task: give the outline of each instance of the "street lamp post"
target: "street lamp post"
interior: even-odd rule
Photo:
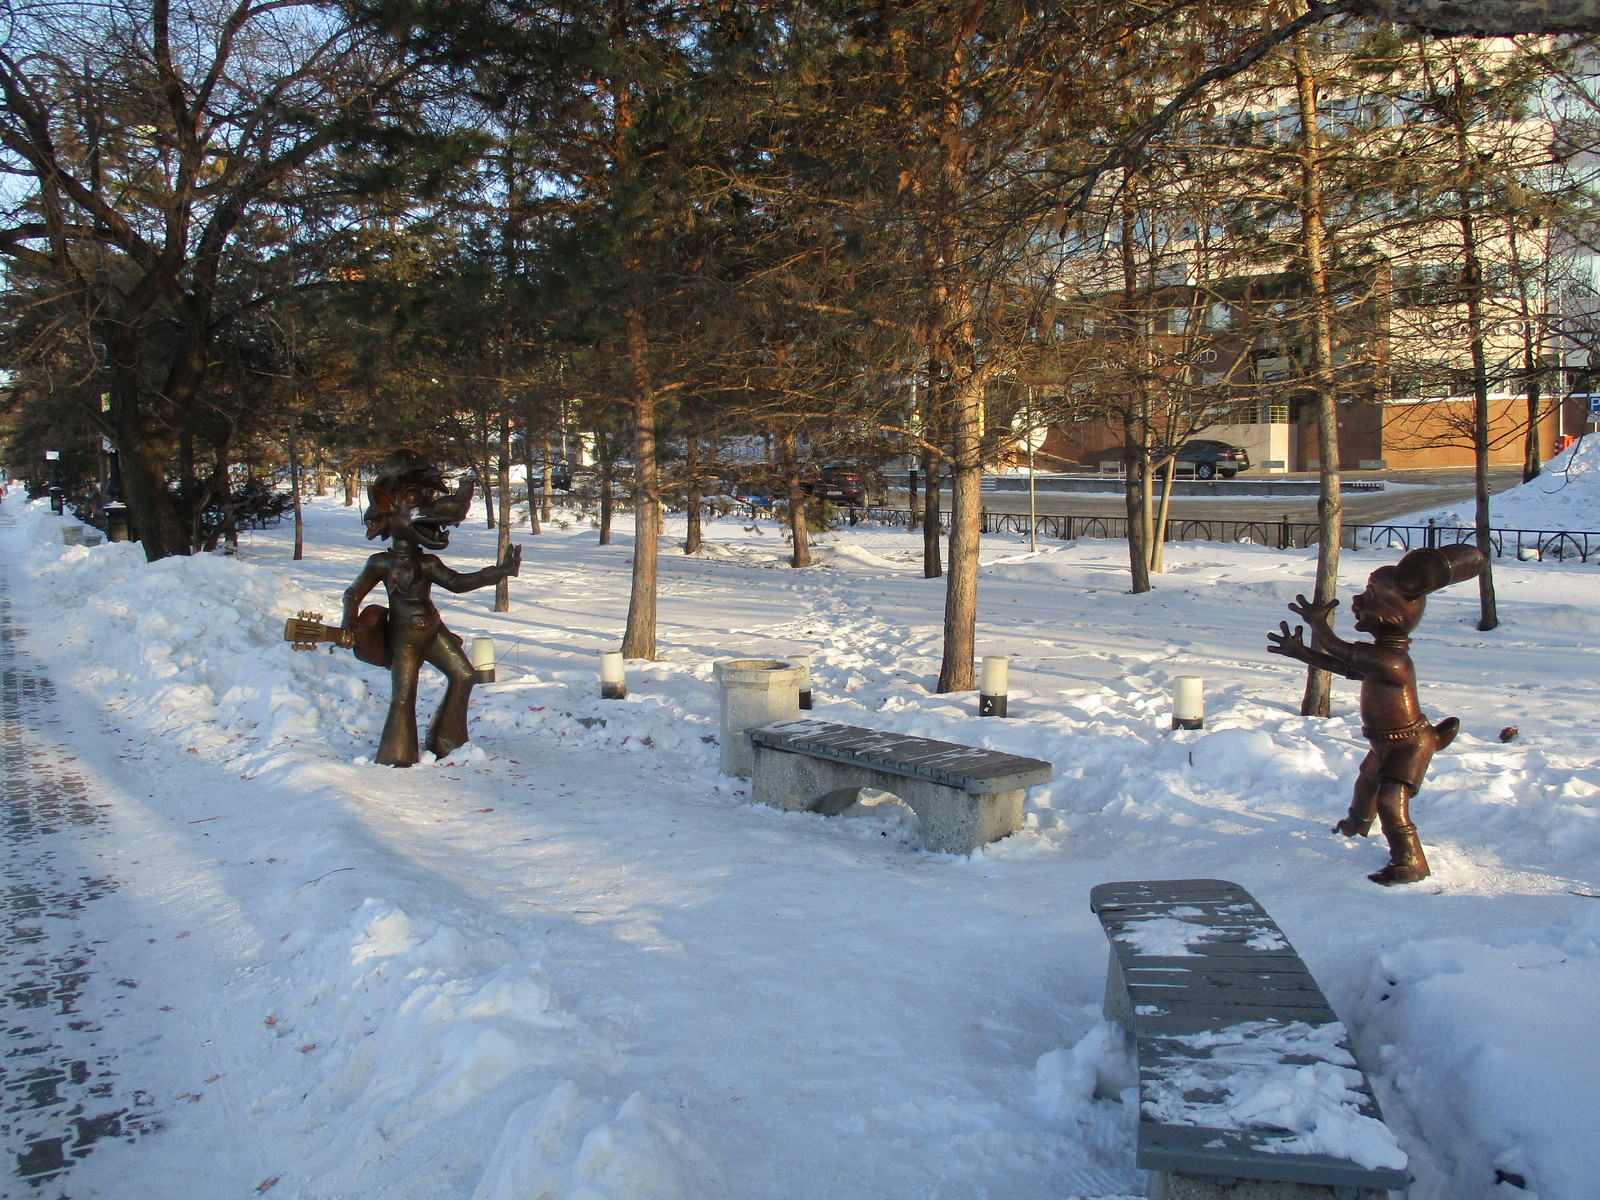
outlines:
[[[46,450],[43,455],[50,466],[50,473],[49,492],[52,511],[58,515],[64,514],[64,500],[59,481],[59,450]]]

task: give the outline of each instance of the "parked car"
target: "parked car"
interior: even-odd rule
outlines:
[[[1212,439],[1193,439],[1180,446],[1176,454],[1176,469],[1178,473],[1192,473],[1198,479],[1210,479],[1220,475],[1226,479],[1250,468],[1249,453],[1243,448]],[[1123,454],[1119,448],[1114,457],[1106,456],[1102,458],[1102,467],[1114,466],[1123,462]],[[1150,450],[1151,461],[1160,462],[1168,453],[1163,447]]]
[[[707,491],[724,496],[740,504],[751,506],[753,511],[770,516],[775,503],[776,483],[775,469],[771,464],[751,463],[737,466],[726,476],[717,480]]]
[[[882,493],[883,488],[873,472],[864,472],[855,468],[833,465],[823,467],[805,478],[802,485],[807,494],[851,507],[866,506]]]

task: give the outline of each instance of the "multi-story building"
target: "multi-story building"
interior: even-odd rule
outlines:
[[[1365,46],[1354,34],[1335,38],[1278,82],[1236,95],[1223,116],[1176,131],[1095,225],[1087,221],[1064,253],[1064,328],[1078,344],[1031,381],[1076,418],[1058,424],[1038,452],[1047,461],[1094,466],[1123,440],[1131,405],[1158,445],[1200,435],[1238,443],[1265,471],[1312,470],[1319,464],[1312,346],[1319,313],[1329,330],[1333,360],[1323,375],[1337,402],[1341,469],[1459,465],[1473,462],[1473,422],[1480,388],[1486,394],[1490,461],[1521,463],[1530,429],[1544,458],[1587,425],[1584,379],[1573,372],[1588,359],[1574,334],[1600,325],[1574,297],[1589,259],[1566,229],[1584,218],[1591,158],[1569,150],[1573,75],[1557,86],[1544,63],[1507,42]],[[1319,290],[1311,284],[1306,238],[1319,236],[1327,283]],[[1307,139],[1298,96],[1317,93],[1317,131]]]

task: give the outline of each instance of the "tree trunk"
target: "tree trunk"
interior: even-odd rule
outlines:
[[[301,472],[298,441],[298,418],[291,414],[288,431],[288,446],[290,462],[290,477],[294,516],[294,548],[292,557],[294,561],[301,561],[304,556],[304,525],[301,492]]]
[[[1489,434],[1490,416],[1488,372],[1479,299],[1480,285],[1469,281],[1468,288],[1467,315],[1473,371],[1474,411],[1472,435],[1474,455],[1475,543],[1486,559],[1486,565],[1478,577],[1480,606],[1479,631],[1490,631],[1498,626],[1497,602],[1493,574],[1493,546],[1491,528],[1489,466]],[[1474,251],[1469,251],[1466,266],[1467,275],[1481,280],[1481,266]]]
[[[497,543],[497,562],[504,562],[510,546],[511,511],[510,444],[511,422],[508,408],[502,412],[500,424],[500,447],[497,482],[499,503],[499,521]],[[509,578],[502,578],[496,582],[493,612],[501,613],[510,611],[509,596],[510,587]]]
[[[1171,455],[1163,465],[1161,474],[1162,490],[1159,506],[1154,515],[1150,548],[1150,569],[1152,573],[1161,573],[1164,568],[1164,548],[1176,467],[1176,455]]]
[[[595,449],[596,467],[599,478],[599,545],[609,545],[611,541],[612,522],[614,507],[614,488],[615,456],[614,441],[603,427],[597,427],[595,434]]]
[[[921,522],[923,534],[923,561],[925,578],[938,578],[944,575],[941,542],[944,525],[941,513],[941,460],[931,450],[922,456],[922,505]]]
[[[107,322],[99,326],[111,368],[111,413],[125,502],[128,508],[132,535],[140,541],[148,562],[174,555],[188,555],[193,548],[188,535],[166,483],[166,470],[171,448],[170,442],[146,432],[140,397],[138,352],[131,335],[115,324]]]
[[[1524,483],[1531,481],[1542,473],[1542,450],[1540,436],[1542,397],[1542,369],[1535,345],[1530,337],[1525,349],[1526,399],[1526,425],[1522,479]]]
[[[1315,397],[1319,460],[1318,561],[1313,598],[1322,604],[1336,599],[1342,532],[1342,504],[1336,385],[1332,372],[1333,353],[1331,316],[1333,302],[1325,260],[1327,239],[1315,78],[1302,37],[1294,38],[1292,54],[1304,143],[1301,161],[1301,186],[1298,206],[1302,229],[1303,261],[1312,304],[1311,374]],[[1309,666],[1301,707],[1302,716],[1331,716],[1331,674]]]
[[[229,458],[231,439],[217,447],[217,472],[221,482],[220,496],[224,512],[223,534],[226,554],[236,554],[238,546],[238,530],[237,515],[233,501],[233,490],[231,482],[231,466]]]
[[[191,550],[188,533],[179,517],[166,486],[164,470],[168,457],[163,446],[132,443],[132,451],[125,448],[129,442],[119,448],[125,497],[129,510],[131,526],[142,545],[148,561],[153,562],[165,557],[190,554]]]
[[[495,507],[490,494],[490,480],[494,477],[489,438],[488,412],[485,406],[479,405],[477,412],[479,437],[478,444],[481,456],[474,467],[479,473],[485,498],[486,528],[492,530],[496,528]]]
[[[534,471],[533,444],[530,430],[525,422],[523,445],[523,461],[527,496],[528,522],[531,534],[537,535],[542,532],[538,503],[535,499],[533,489]],[[545,458],[548,464],[548,441]],[[543,485],[548,489],[548,477]]]
[[[969,375],[954,398],[953,412],[952,503],[949,558],[943,637],[944,652],[936,690],[941,693],[975,688],[975,633],[982,507],[982,383]]]
[[[1147,472],[1149,468],[1146,433],[1141,431],[1131,408],[1122,412],[1123,438],[1124,494],[1132,594],[1141,594],[1151,590],[1149,536]]]
[[[791,566],[796,569],[811,566],[806,510],[807,500],[801,484],[795,434],[792,428],[784,427],[778,434],[776,439],[784,487],[788,508],[788,521],[792,545]]]
[[[702,495],[700,473],[698,430],[691,424],[686,435],[686,457],[685,461],[686,483],[687,527],[684,549],[686,555],[698,554],[703,545],[703,534],[701,520],[701,509]]]
[[[551,520],[552,510],[552,463],[551,442],[547,432],[542,440],[542,451],[540,509],[541,520],[547,523]]]
[[[185,427],[179,434],[177,441],[177,466],[179,483],[183,496],[191,498],[198,494],[198,482],[195,464],[193,433]],[[191,547],[193,543],[191,530]]]
[[[660,501],[658,466],[656,456],[656,403],[646,357],[644,317],[638,298],[630,300],[625,318],[635,437],[634,498],[636,533],[629,609],[622,651],[626,658],[654,660],[657,654],[656,639],[658,548]]]
[[[1485,278],[1473,203],[1476,192],[1473,165],[1475,154],[1464,120],[1455,129],[1459,160],[1466,177],[1456,191],[1463,256],[1463,284],[1470,357],[1472,366],[1473,408],[1472,439],[1474,458],[1475,501],[1475,542],[1487,561],[1479,577],[1480,618],[1477,629],[1489,632],[1498,625],[1497,604],[1492,568],[1493,552],[1490,519],[1489,461],[1490,417],[1489,395],[1490,385],[1483,313]],[[1462,87],[1458,74],[1457,87]]]
[[[223,438],[213,445],[212,471],[204,494],[207,504],[215,499],[221,513],[221,519],[214,530],[206,534],[203,545],[196,534],[196,546],[208,553],[223,545],[226,553],[232,554],[237,552],[237,526],[232,494],[228,456],[232,438]]]

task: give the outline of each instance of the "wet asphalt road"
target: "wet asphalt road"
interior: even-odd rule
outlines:
[[[1444,468],[1421,471],[1349,472],[1342,477],[1348,482],[1381,480],[1396,486],[1374,491],[1342,493],[1345,522],[1351,524],[1382,524],[1418,511],[1471,499],[1475,489],[1470,468]],[[1243,496],[1228,499],[1229,481],[1216,482],[1216,498],[1194,499],[1174,495],[1171,516],[1177,519],[1272,520],[1286,515],[1297,522],[1316,520],[1316,500],[1314,490],[1304,496]],[[1034,495],[1038,515],[1124,516],[1125,510],[1121,492],[1046,491],[1041,488]],[[983,506],[993,512],[1028,513],[1028,492],[993,491],[984,493]],[[1490,474],[1491,494],[1506,490],[1521,483],[1521,467],[1494,467]],[[1245,477],[1241,484],[1252,478],[1314,482],[1315,475],[1301,474]]]

